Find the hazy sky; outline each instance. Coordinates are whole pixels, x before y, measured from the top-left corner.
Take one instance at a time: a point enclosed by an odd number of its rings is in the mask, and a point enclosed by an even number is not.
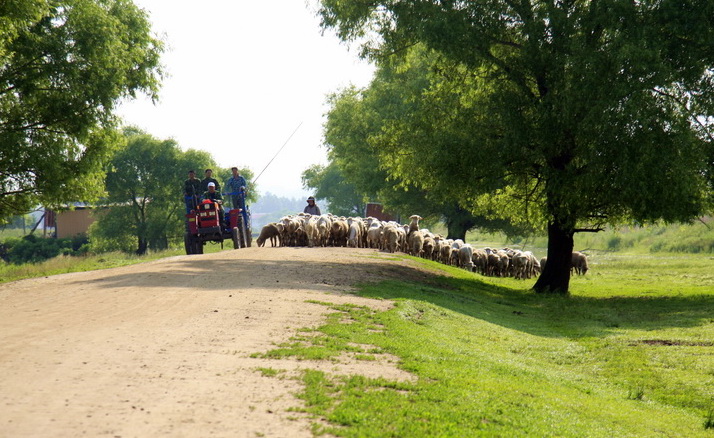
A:
[[[302,188],[300,176],[303,170],[315,163],[326,164],[326,151],[322,144],[326,95],[351,84],[362,87],[369,84],[374,68],[357,57],[357,48],[344,45],[331,33],[321,34],[314,1],[294,0],[253,1],[239,0],[134,0],[135,4],[149,12],[155,34],[162,35],[168,46],[162,60],[169,75],[164,81],[159,103],[154,106],[145,98],[122,105],[120,112],[127,124],[136,125],[159,139],[174,138],[184,150],[190,148],[210,151],[221,167],[247,166],[258,176],[299,124],[303,123],[282,151],[257,181],[259,190],[289,197],[302,197],[309,193]],[[186,169],[176,169],[184,175]]]

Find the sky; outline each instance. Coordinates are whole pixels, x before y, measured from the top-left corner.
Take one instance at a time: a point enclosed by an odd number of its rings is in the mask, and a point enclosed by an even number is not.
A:
[[[365,87],[372,78],[374,67],[358,57],[358,47],[345,45],[331,32],[321,33],[314,0],[273,0],[269,2],[250,0],[134,0],[135,4],[148,12],[155,33],[168,45],[161,60],[168,75],[164,80],[157,105],[145,97],[120,105],[119,114],[127,125],[135,125],[160,140],[174,138],[182,149],[197,149],[209,151],[221,167],[249,167],[256,177],[275,158],[256,182],[258,191],[292,198],[310,195],[302,186],[301,173],[312,164],[327,164],[323,133],[327,95],[350,85]],[[187,169],[176,169],[184,175]]]

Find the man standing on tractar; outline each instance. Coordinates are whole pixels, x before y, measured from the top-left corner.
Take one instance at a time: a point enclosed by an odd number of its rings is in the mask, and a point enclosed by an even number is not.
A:
[[[245,196],[247,196],[247,183],[244,177],[240,175],[237,167],[232,167],[233,176],[227,181],[227,185],[231,195],[232,203],[233,208],[238,208],[245,209]],[[243,190],[243,196],[238,195]]]
[[[201,186],[202,192],[204,192],[208,191],[208,186],[210,182],[214,183],[216,191],[220,192],[220,185],[216,179],[212,177],[212,169],[206,169],[205,172],[205,177],[201,182]]]
[[[186,214],[190,213],[191,209],[195,209],[196,205],[197,205],[202,193],[201,186],[201,181],[196,178],[194,170],[189,170],[188,174],[188,178],[184,184],[184,193],[186,208]]]

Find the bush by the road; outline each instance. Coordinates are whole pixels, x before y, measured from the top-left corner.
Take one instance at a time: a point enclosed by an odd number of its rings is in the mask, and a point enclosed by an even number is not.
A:
[[[21,238],[9,238],[0,244],[0,257],[7,262],[15,264],[32,263],[36,263],[61,255],[79,255],[86,253],[87,243],[86,236],[81,235],[70,238],[59,239],[49,238],[42,238],[32,235],[28,235]]]

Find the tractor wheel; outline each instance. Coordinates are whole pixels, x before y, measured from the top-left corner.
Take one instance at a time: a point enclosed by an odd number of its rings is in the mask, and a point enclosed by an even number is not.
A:
[[[246,232],[247,240],[247,246],[250,247],[251,247],[252,243],[252,234],[250,229],[246,229],[247,233]]]
[[[240,244],[240,239],[239,230],[236,226],[236,228],[233,228],[231,232],[233,244],[234,244],[234,249],[238,249],[241,247]]]
[[[248,235],[246,225],[244,221],[241,221],[240,226],[242,247],[246,248],[250,246],[250,236]]]
[[[189,255],[194,254],[194,244],[193,239],[191,234],[187,232],[184,236],[184,241],[186,254]]]
[[[194,254],[203,254],[204,250],[203,252],[204,248],[203,249],[204,242],[200,239],[194,239]]]

